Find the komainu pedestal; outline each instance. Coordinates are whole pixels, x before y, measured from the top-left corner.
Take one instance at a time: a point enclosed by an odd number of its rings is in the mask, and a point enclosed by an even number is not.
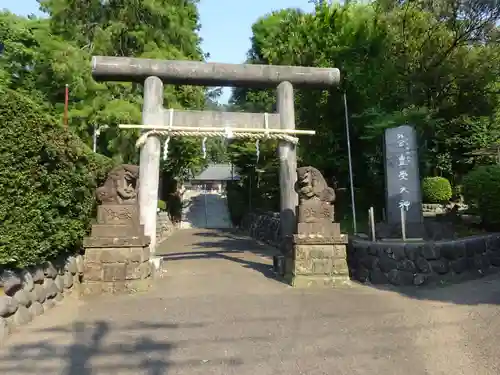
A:
[[[297,209],[297,232],[293,238],[293,251],[285,258],[285,278],[293,286],[299,287],[322,286],[337,286],[350,284],[349,274],[346,257],[347,235],[340,233],[340,224],[334,222],[334,209],[335,193],[333,189],[327,186],[326,181],[318,170],[312,167],[302,167],[297,169],[298,179],[295,189],[299,196],[299,205]]]
[[[130,292],[147,289],[151,281],[152,267],[149,261],[150,257],[150,238],[144,235],[144,229],[139,220],[139,207],[137,201],[138,187],[138,167],[131,165],[123,165],[113,169],[109,174],[105,184],[96,191],[97,198],[102,204],[98,206],[97,223],[92,225],[91,236],[84,239],[85,254],[84,259],[83,295]]]

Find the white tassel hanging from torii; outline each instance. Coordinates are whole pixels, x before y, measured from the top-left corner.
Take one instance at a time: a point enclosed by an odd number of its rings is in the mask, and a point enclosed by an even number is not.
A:
[[[163,160],[166,161],[168,157],[168,150],[170,139],[170,131],[173,125],[173,120],[174,110],[175,109],[171,108],[169,110],[169,115],[168,134],[169,134],[164,144],[163,153]]]
[[[202,146],[203,158],[206,159],[207,157],[207,152],[206,145],[207,137],[204,137],[202,141]]]
[[[264,119],[265,133],[264,133],[267,140],[269,137],[269,124],[268,113],[264,113]],[[257,139],[255,143],[256,151],[256,164],[258,164],[260,159],[260,139]]]

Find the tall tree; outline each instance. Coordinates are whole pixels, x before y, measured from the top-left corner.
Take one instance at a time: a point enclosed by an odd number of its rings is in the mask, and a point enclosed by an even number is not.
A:
[[[428,1],[401,1],[381,0],[368,4],[354,3],[329,5],[318,1],[314,13],[306,13],[291,9],[274,12],[259,19],[253,26],[252,46],[247,59],[251,63],[302,65],[340,68],[343,80],[340,90],[311,91],[297,90],[296,97],[297,124],[317,130],[317,137],[300,140],[299,153],[304,163],[310,163],[322,169],[327,176],[335,175],[342,186],[347,186],[347,158],[342,91],[347,93],[351,122],[351,141],[354,151],[354,160],[355,184],[361,193],[358,197],[368,197],[366,204],[383,203],[382,135],[385,128],[405,123],[413,123],[416,127],[420,138],[421,170],[423,175],[440,174],[458,181],[473,165],[474,160],[465,156],[468,152],[499,139],[500,122],[498,122],[500,65],[497,27],[500,9],[496,0],[474,1],[467,2],[450,0]],[[235,90],[232,101],[241,108],[257,108],[268,111],[274,107],[274,92],[251,90]]]
[[[127,56],[168,59],[189,59],[200,60],[204,58],[200,45],[197,0],[157,0],[153,1],[121,0],[102,1],[98,0],[39,0],[41,9],[49,15],[45,26],[53,41],[60,41],[64,45],[54,47],[46,44],[48,49],[54,49],[59,57],[58,66],[60,73],[56,78],[46,74],[42,74],[50,83],[44,93],[51,103],[62,103],[65,83],[70,85],[70,124],[87,142],[91,142],[93,130],[103,125],[109,125],[99,138],[99,150],[121,161],[138,162],[134,141],[138,135],[138,131],[119,131],[116,125],[120,123],[139,123],[141,116],[142,86],[134,83],[96,83],[91,79],[89,62],[91,55]],[[166,106],[174,108],[200,108],[204,106],[205,92],[203,88],[167,85],[165,89]],[[198,160],[191,158],[189,153],[184,151],[170,159],[181,165],[172,166],[169,162],[164,165],[165,169],[187,168]],[[171,150],[186,150],[195,145],[191,140],[176,140],[171,141]]]

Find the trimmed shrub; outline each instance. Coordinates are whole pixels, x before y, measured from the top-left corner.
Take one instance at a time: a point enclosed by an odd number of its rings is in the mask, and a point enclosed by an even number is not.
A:
[[[0,265],[12,267],[22,267],[37,264],[62,254],[79,250],[83,237],[87,232],[95,207],[94,190],[104,177],[111,166],[111,160],[101,155],[95,154],[76,136],[57,123],[47,112],[45,108],[28,97],[11,90],[0,90],[0,140]]]
[[[500,165],[491,165],[489,166],[481,166],[476,168],[467,174],[464,179],[462,185],[462,192],[466,203],[481,216],[482,221],[486,228],[496,230],[500,229]]]
[[[449,201],[452,197],[452,189],[449,180],[443,177],[425,177],[422,182],[422,190],[423,202],[431,204],[440,203],[445,203]]]
[[[160,211],[165,211],[167,210],[167,206],[166,202],[162,200],[158,200],[158,202],[157,206]]]

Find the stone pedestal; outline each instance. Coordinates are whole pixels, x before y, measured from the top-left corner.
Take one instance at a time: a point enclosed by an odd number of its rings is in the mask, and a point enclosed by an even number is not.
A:
[[[139,208],[137,204],[105,204],[98,207],[97,223],[92,226],[91,236],[84,239],[85,254],[82,295],[93,295],[107,293],[118,293],[140,291],[146,289],[150,286],[152,270],[152,266],[150,262],[150,238],[144,235],[143,226],[139,224]]]
[[[298,208],[298,233],[293,236],[293,252],[285,258],[285,280],[295,287],[328,287],[346,285],[350,284],[349,272],[346,257],[347,236],[340,233],[339,223],[332,222],[333,214],[333,207],[328,203],[316,200],[303,202]]]

